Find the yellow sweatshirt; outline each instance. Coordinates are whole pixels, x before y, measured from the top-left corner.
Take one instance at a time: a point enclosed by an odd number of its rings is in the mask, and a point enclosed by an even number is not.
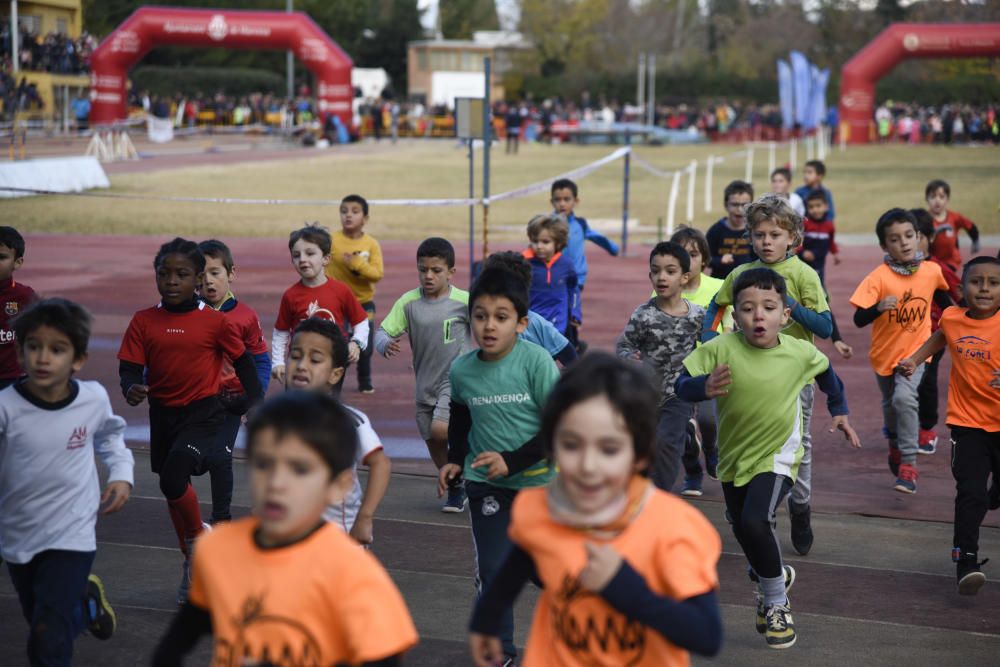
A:
[[[364,304],[373,300],[375,292],[375,284],[383,278],[384,270],[381,250],[377,241],[367,233],[356,239],[349,238],[341,231],[337,231],[332,234],[332,244],[331,259],[326,271],[329,277],[347,283],[360,303]],[[345,262],[344,253],[348,253],[352,256],[349,262]]]

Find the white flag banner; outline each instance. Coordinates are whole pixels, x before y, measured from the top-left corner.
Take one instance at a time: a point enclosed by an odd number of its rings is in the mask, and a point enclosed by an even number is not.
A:
[[[156,143],[167,143],[172,141],[174,137],[173,119],[162,119],[148,114],[147,119],[147,136],[150,141]]]

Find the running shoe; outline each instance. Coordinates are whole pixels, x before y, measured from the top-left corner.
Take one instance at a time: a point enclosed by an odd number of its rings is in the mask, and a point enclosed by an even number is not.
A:
[[[755,595],[756,607],[756,615],[755,626],[758,633],[764,634],[767,628],[766,615],[766,609],[763,596],[758,591]],[[793,567],[789,565],[784,565],[783,569],[785,580],[785,590],[786,596],[794,583],[796,578],[796,573]],[[755,572],[748,566],[748,576],[754,583],[759,583],[759,579]]]
[[[698,476],[685,476],[681,492],[681,496],[696,497],[700,497],[703,495],[702,486],[702,478],[699,474]]]
[[[464,511],[468,503],[468,499],[464,487],[459,485],[449,487],[446,501],[440,510],[445,513],[460,513]]]
[[[918,472],[915,466],[908,464],[900,464],[898,475],[894,485],[894,489],[902,493],[912,494],[916,494],[916,482],[918,478]]]
[[[938,440],[936,433],[932,430],[919,429],[917,453],[923,455],[933,455],[936,451],[936,447]]]
[[[793,619],[788,604],[775,604],[767,608],[765,612],[766,623],[765,638],[769,648],[782,649],[791,647],[796,642],[796,637]]]
[[[981,565],[985,564],[990,559],[985,559],[982,561],[977,561],[977,554],[973,553],[967,553],[961,555],[956,565],[958,588],[959,594],[968,596],[976,595],[978,591],[986,582],[986,576],[981,570]]]
[[[116,629],[116,616],[114,611],[107,599],[102,580],[96,574],[90,574],[88,577],[85,601],[89,621],[88,628],[91,635],[100,640],[106,640],[112,637]]]

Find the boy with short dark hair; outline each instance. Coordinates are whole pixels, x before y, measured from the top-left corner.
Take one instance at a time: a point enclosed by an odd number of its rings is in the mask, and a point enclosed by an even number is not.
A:
[[[923,375],[918,386],[918,417],[919,421],[918,454],[930,455],[935,453],[938,440],[935,430],[938,420],[938,372],[940,361],[944,353],[943,348],[933,355],[924,365]],[[909,209],[917,222],[917,229],[920,234],[919,248],[927,260],[938,265],[948,286],[948,295],[955,304],[962,305],[962,282],[958,275],[942,260],[930,254],[930,248],[935,236],[934,219],[926,209]],[[943,310],[936,299],[931,305],[931,334],[937,331]]]
[[[931,255],[939,259],[956,272],[963,265],[958,243],[958,232],[961,228],[966,230],[972,242],[972,254],[979,253],[979,230],[973,222],[959,213],[948,209],[951,191],[949,184],[945,180],[936,179],[929,182],[925,188],[925,198],[930,213],[934,220],[935,233],[931,249]]]
[[[456,359],[451,368],[451,415],[448,432],[449,447],[447,464],[441,468],[438,482],[439,494],[443,495],[450,483],[462,476],[468,492],[477,566],[477,588],[481,594],[497,573],[511,545],[508,533],[511,505],[519,489],[546,485],[554,473],[547,463],[538,434],[541,410],[560,373],[550,356],[539,346],[520,340],[517,335],[527,326],[528,294],[523,282],[506,269],[489,269],[482,272],[471,289],[469,300],[473,334],[480,347]],[[499,634],[507,660],[517,657],[513,641],[513,613],[507,610]]]
[[[222,312],[237,328],[248,352],[253,358],[262,392],[258,399],[263,397],[270,378],[271,360],[257,313],[243,301],[238,301],[230,288],[236,277],[236,269],[231,251],[223,242],[214,239],[198,243],[206,261],[205,275],[200,288],[200,299],[215,310]],[[219,431],[213,452],[207,456],[205,462],[211,479],[212,499],[211,524],[232,519],[230,509],[233,487],[232,453],[242,421],[242,415],[227,411],[223,426]],[[231,364],[228,360],[223,364],[222,375],[221,398],[224,404],[231,405],[237,402],[247,403],[247,398]]]
[[[353,482],[352,489],[339,504],[331,505],[324,514],[325,519],[339,526],[361,544],[367,546],[373,542],[373,522],[374,514],[385,495],[391,477],[391,462],[369,420],[364,413],[348,405],[342,404],[354,418],[359,444],[355,463],[352,469]],[[342,333],[334,323],[318,318],[309,318],[298,325],[293,334],[288,359],[288,371],[286,375],[286,389],[302,389],[331,394],[347,370],[348,362],[347,344]],[[357,473],[357,465],[366,465],[369,471],[367,483],[363,491]]]
[[[816,271],[825,287],[825,268],[827,255],[833,256],[835,266],[840,264],[839,250],[835,241],[835,228],[833,220],[828,214],[829,209],[825,195],[820,189],[813,189],[805,197],[806,214],[803,220],[803,242],[799,252],[802,260]]]
[[[349,287],[344,283],[327,277],[325,270],[331,261],[332,240],[328,231],[314,222],[290,233],[288,245],[292,263],[300,277],[299,281],[286,290],[282,297],[272,336],[271,352],[272,356],[272,377],[284,385],[285,357],[291,331],[302,321],[310,317],[322,317],[334,321],[350,339],[350,361],[357,361],[362,351],[367,347],[369,326],[368,316]]]
[[[797,193],[791,191],[792,174],[789,168],[785,167],[780,167],[773,170],[770,176],[771,192],[782,196],[788,200],[792,208],[801,216],[806,216],[806,211],[805,202]]]
[[[652,368],[660,390],[659,413],[652,463],[651,477],[656,486],[666,491],[671,491],[680,467],[687,431],[687,423],[693,413],[693,405],[676,397],[674,384],[682,369],[682,360],[696,347],[705,310],[685,299],[682,293],[690,278],[690,257],[684,247],[672,242],[660,242],[652,250],[649,257],[649,278],[655,291],[655,297],[637,307],[631,316],[616,344],[616,356],[638,361]]]
[[[15,282],[13,273],[23,265],[25,249],[25,242],[22,236],[15,228],[8,226],[0,226],[0,300],[3,304],[3,308],[0,312],[0,389],[8,386],[24,375],[18,359],[16,340],[9,321],[39,297],[29,286]]]
[[[571,180],[563,178],[553,182],[551,188],[551,203],[556,213],[565,216],[569,227],[569,233],[565,253],[571,262],[577,277],[577,284],[570,315],[570,327],[567,331],[567,336],[581,354],[587,345],[579,340],[579,329],[582,324],[582,293],[588,276],[588,267],[585,252],[585,241],[592,241],[613,256],[617,256],[619,251],[618,245],[589,226],[585,219],[576,215],[575,210],[579,202],[579,193],[577,184]]]
[[[416,261],[420,287],[405,293],[396,301],[376,333],[374,344],[382,356],[391,357],[401,352],[399,340],[405,332],[408,337],[413,357],[413,367],[416,381],[415,398],[417,427],[438,470],[448,462],[448,431],[451,389],[448,375],[452,362],[470,347],[468,293],[449,283],[455,272],[455,253],[451,242],[439,237],[425,239],[417,248]],[[460,478],[451,484],[442,511],[448,513],[464,512],[467,500]]]
[[[203,634],[215,635],[213,663],[267,664],[276,659],[289,664],[399,665],[402,654],[417,643],[418,637],[402,596],[378,561],[337,528],[322,520],[325,508],[342,500],[351,487],[357,440],[353,416],[332,397],[317,392],[290,391],[262,403],[249,423],[247,443],[253,515],[221,526],[198,542],[191,593],[156,649],[152,663],[157,667],[177,666]]]
[[[913,354],[930,335],[930,303],[938,299],[943,308],[951,305],[946,293],[948,286],[939,267],[933,263],[925,261],[919,250],[919,234],[914,216],[906,210],[895,208],[884,213],[876,223],[876,233],[881,247],[887,253],[882,264],[865,277],[849,300],[856,309],[854,321],[859,328],[874,323],[869,357],[882,396],[883,430],[889,445],[888,465],[896,480],[893,488],[902,493],[916,493],[918,475],[916,464],[919,430],[918,391],[923,369],[919,368],[909,376],[896,372],[899,362]]]
[[[332,234],[331,260],[326,269],[326,275],[348,285],[368,316],[369,327],[367,342],[357,361],[357,377],[359,389],[362,393],[374,393],[371,372],[371,357],[373,352],[375,305],[374,300],[375,286],[384,276],[382,254],[379,242],[364,230],[369,218],[369,207],[366,198],[356,194],[344,196],[340,206],[340,219],[342,228]]]
[[[527,227],[527,233],[531,246],[522,253],[532,270],[529,294],[529,308],[545,318],[560,332],[567,334],[570,326],[572,304],[577,287],[578,277],[569,258],[563,254],[569,236],[569,227],[564,216],[557,214],[541,214],[533,217]]]
[[[92,319],[84,308],[62,298],[36,302],[13,321],[18,353],[28,376],[0,393],[0,547],[29,627],[28,662],[33,665],[71,665],[74,638],[85,628],[100,639],[109,639],[116,629],[116,617],[107,600],[101,580],[90,572],[96,553],[95,527],[98,516],[119,511],[128,500],[133,484],[134,459],[124,442],[125,421],[113,413],[108,395],[100,383],[72,378],[85,364]],[[108,482],[101,493],[95,453],[108,470]]]
[[[726,210],[726,216],[715,223],[706,234],[711,259],[709,265],[713,277],[723,279],[736,267],[752,260],[750,242],[746,233],[746,221],[743,210],[753,199],[754,191],[751,184],[740,180],[729,182],[724,191],[724,206]]]
[[[829,189],[823,186],[823,181],[826,174],[826,168],[824,163],[819,160],[810,160],[805,163],[803,171],[803,177],[804,185],[799,187],[795,191],[804,201],[809,192],[813,190],[820,190],[825,196],[828,208],[827,216],[832,220],[835,220],[835,209],[832,194]]]
[[[718,470],[726,503],[727,517],[750,566],[750,578],[758,584],[756,599],[756,630],[765,636],[769,648],[788,648],[797,641],[787,593],[795,579],[795,569],[783,563],[775,530],[775,511],[794,483],[803,453],[804,428],[801,392],[815,378],[826,395],[833,422],[830,431],[841,430],[854,449],[861,445],[848,419],[848,408],[842,383],[833,370],[828,358],[809,342],[780,332],[791,316],[784,277],[768,267],[754,267],[739,274],[731,287],[739,331],[721,335],[694,350],[683,362],[685,369],[676,382],[676,392],[681,399],[694,402],[714,398],[718,401],[720,457]]]

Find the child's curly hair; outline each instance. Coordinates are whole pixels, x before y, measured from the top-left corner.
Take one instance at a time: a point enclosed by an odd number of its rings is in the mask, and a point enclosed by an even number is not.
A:
[[[790,251],[796,248],[803,242],[803,224],[802,217],[794,210],[786,199],[776,194],[766,194],[746,206],[745,212],[748,234],[752,232],[755,226],[765,221],[772,221],[780,227],[788,231],[791,237]]]

